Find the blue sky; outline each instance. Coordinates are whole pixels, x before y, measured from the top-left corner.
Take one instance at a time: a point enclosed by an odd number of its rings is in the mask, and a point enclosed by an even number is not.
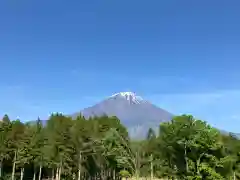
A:
[[[71,113],[93,104],[114,93],[121,91],[133,91],[163,108],[173,113],[190,113],[222,129],[239,132],[240,122],[240,70],[240,22],[240,1],[207,0],[199,1],[186,0],[150,1],[133,0],[129,1],[96,0],[90,1],[60,1],[52,0],[30,1],[32,0],[10,1],[0,1],[0,68],[0,115],[8,113],[12,119],[19,117],[23,121],[34,119],[38,116],[45,119],[50,112],[60,111],[66,113]]]

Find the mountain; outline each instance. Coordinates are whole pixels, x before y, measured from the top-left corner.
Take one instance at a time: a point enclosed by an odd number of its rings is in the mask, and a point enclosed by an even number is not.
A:
[[[145,100],[141,97],[132,92],[120,92],[109,97],[100,102],[95,105],[91,106],[71,115],[74,118],[81,114],[86,118],[93,116],[100,116],[104,115],[113,116],[117,116],[121,121],[128,129],[131,138],[137,139],[141,139],[146,137],[148,129],[151,127],[158,132],[159,124],[162,122],[166,122],[171,120],[174,115],[165,110],[158,107]],[[240,139],[240,133],[227,132],[223,130],[218,130],[223,134],[227,135],[230,134]],[[28,123],[32,124],[36,123],[36,120],[32,121],[28,121]],[[47,120],[41,120],[44,126],[45,124],[46,126]]]
[[[121,121],[128,129],[129,133],[132,138],[142,138],[146,137],[147,132],[150,127],[158,131],[159,124],[162,122],[170,121],[173,115],[165,110],[158,107],[145,100],[141,97],[132,92],[120,92],[109,97],[93,106],[84,109],[79,112],[72,115],[74,118],[80,114],[82,114],[86,118],[93,116],[99,116],[104,115],[113,116],[117,116]]]

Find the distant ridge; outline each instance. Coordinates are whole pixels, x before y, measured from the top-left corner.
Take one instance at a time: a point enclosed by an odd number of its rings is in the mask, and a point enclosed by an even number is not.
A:
[[[143,99],[141,96],[137,96],[136,93],[130,92],[120,92],[110,96],[98,103],[92,106],[79,111],[69,116],[75,118],[80,114],[87,118],[94,116],[100,116],[104,115],[111,116],[117,116],[121,121],[127,128],[129,132],[130,137],[134,139],[142,139],[146,137],[148,129],[151,128],[158,132],[160,123],[163,122],[167,122],[171,120],[174,115],[163,109],[156,106],[152,104],[148,101]],[[229,132],[222,130],[218,130],[223,134],[228,135],[230,134],[240,139],[240,133],[235,133]],[[47,120],[41,120],[44,126],[45,124],[46,126]],[[29,121],[29,123],[34,123],[37,121]]]

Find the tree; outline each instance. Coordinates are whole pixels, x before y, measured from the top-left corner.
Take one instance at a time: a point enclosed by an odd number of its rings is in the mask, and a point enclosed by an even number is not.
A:
[[[57,114],[52,114],[47,124],[46,130],[46,134],[48,138],[48,140],[46,146],[46,152],[48,155],[48,161],[49,167],[56,170],[56,180],[60,180],[63,172],[63,170],[65,174],[70,168],[68,163],[71,159],[72,144],[68,143],[71,138],[71,132],[72,122],[71,118],[63,116],[62,114],[56,113]]]
[[[236,180],[236,176],[238,178],[240,178],[240,140],[235,136],[231,134],[227,135],[222,135],[222,142],[224,146],[224,150],[223,152],[225,156],[226,157],[222,160],[223,162],[223,168],[220,170],[226,174],[227,175],[234,177]]]
[[[82,175],[82,165],[84,161],[83,158],[84,160],[83,156],[88,155],[91,153],[93,153],[93,145],[94,145],[90,140],[88,125],[86,120],[82,116],[78,116],[74,122],[74,125],[72,126],[71,133],[71,139],[74,149],[73,155],[73,159],[77,162],[76,170],[73,170],[73,174],[74,172],[75,174],[77,169],[77,174],[78,180],[80,180]]]
[[[42,174],[42,168],[47,165],[46,160],[45,147],[48,137],[45,136],[45,130],[40,119],[38,117],[38,121],[37,119],[36,124],[31,126],[32,131],[32,135],[29,147],[31,151],[29,152],[32,154],[33,158],[32,157],[33,169],[33,180],[35,180],[37,171],[38,169],[38,180],[41,180]]]
[[[31,126],[25,126],[25,128],[20,141],[18,142],[17,153],[15,161],[17,167],[19,167],[21,171],[20,180],[23,180],[24,175],[25,165],[28,164],[32,163],[34,156],[34,154],[32,154],[32,150],[34,147],[32,143],[33,137],[34,139],[34,134],[33,130]]]
[[[45,126],[39,118],[35,123],[22,123],[18,120],[12,122],[7,118],[0,122],[0,164],[2,175],[7,175],[12,172],[12,180],[16,177],[20,179],[31,179],[35,180],[38,175],[38,180],[51,177],[56,180],[67,179],[81,180],[90,179],[99,179],[104,180],[111,179],[115,180],[125,173],[129,176],[142,177],[163,177],[194,180],[199,179],[238,179],[240,174],[240,140],[235,136],[231,134],[227,135],[221,135],[219,131],[213,128],[203,121],[195,119],[193,116],[185,115],[174,117],[171,122],[162,123],[160,126],[159,136],[156,135],[153,129],[149,129],[146,139],[137,141],[129,138],[127,130],[121,123],[117,117],[110,117],[106,116],[96,117],[92,117],[87,120],[82,116],[78,116],[75,120],[59,113],[55,113],[50,116]]]
[[[3,117],[2,122],[5,122],[3,123],[9,124],[10,123],[10,119],[8,115],[6,113]]]
[[[4,160],[6,160],[10,158],[9,153],[9,140],[8,135],[10,128],[10,121],[7,115],[5,115],[2,122],[0,122],[0,145],[1,143],[0,148],[0,179],[2,176],[2,172],[3,164]]]
[[[24,140],[25,131],[25,127],[23,123],[22,123],[18,120],[11,122],[11,129],[9,133],[9,146],[10,152],[13,157],[12,174],[12,180],[16,179],[15,178],[16,163],[17,163],[18,154],[21,150],[22,145]]]
[[[176,168],[177,176],[184,178],[190,176],[201,176],[206,168],[202,168],[202,164],[208,163],[208,168],[212,168],[212,172],[216,172],[217,163],[221,156],[215,156],[215,152],[221,148],[219,138],[220,140],[220,133],[215,129],[211,127],[205,122],[195,119],[191,116],[185,115],[174,117],[172,121],[167,123],[162,124],[160,128],[160,140],[162,144],[161,149],[164,153],[163,158],[165,157],[169,164],[172,169]]]
[[[147,135],[147,140],[154,139],[156,138],[156,134],[154,130],[151,128],[149,128]]]
[[[135,154],[131,149],[127,141],[120,135],[116,129],[113,128],[109,130],[106,135],[102,142],[103,142],[104,147],[103,147],[105,150],[103,154],[106,158],[114,158],[116,161],[117,166],[121,169],[125,169],[129,170],[132,174],[136,174],[135,175],[138,180],[139,173],[138,158],[138,153]]]

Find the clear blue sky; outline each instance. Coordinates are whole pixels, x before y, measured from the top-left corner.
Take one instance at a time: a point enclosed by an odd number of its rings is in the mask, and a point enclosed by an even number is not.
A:
[[[226,130],[240,132],[240,60],[240,10],[240,1],[211,0],[193,1],[176,0],[130,1],[101,0],[85,1],[74,0],[70,1],[48,0],[35,1],[31,0],[12,1],[2,0],[0,6],[0,115],[7,113],[13,118],[19,117],[23,120],[31,120],[37,117],[46,118],[50,112],[60,111],[66,113],[71,113],[93,104],[114,93],[121,91],[133,91],[163,108],[173,113],[191,113],[197,117],[206,120],[213,125]]]

